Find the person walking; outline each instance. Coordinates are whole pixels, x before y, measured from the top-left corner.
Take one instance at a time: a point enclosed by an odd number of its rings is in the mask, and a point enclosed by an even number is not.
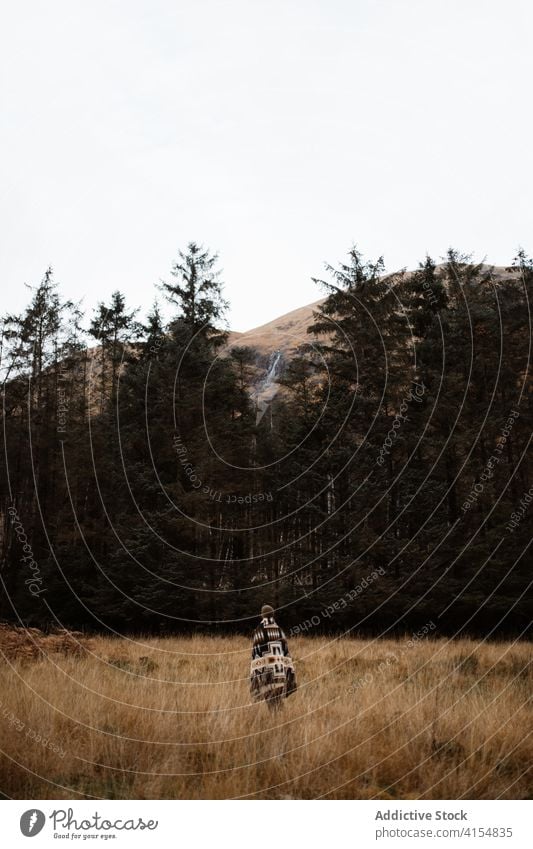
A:
[[[297,687],[294,666],[289,650],[285,634],[275,620],[275,612],[271,605],[264,604],[261,611],[261,621],[254,631],[253,636],[252,653],[250,677],[250,690],[252,699],[256,702],[265,701],[271,710],[280,709],[283,700],[296,691]]]

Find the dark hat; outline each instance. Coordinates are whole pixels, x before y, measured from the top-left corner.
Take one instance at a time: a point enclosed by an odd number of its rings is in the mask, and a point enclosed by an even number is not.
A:
[[[261,614],[263,616],[273,615],[275,611],[274,611],[273,607],[267,604],[262,605]]]

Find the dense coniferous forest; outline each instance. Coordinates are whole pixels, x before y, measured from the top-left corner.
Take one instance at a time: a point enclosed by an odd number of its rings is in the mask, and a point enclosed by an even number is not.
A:
[[[310,326],[309,341],[282,370],[279,392],[261,416],[252,390],[257,356],[250,348],[229,345],[224,323],[226,307],[215,255],[193,242],[181,254],[157,297],[167,302],[163,311],[157,302],[145,318],[116,291],[89,316],[65,297],[49,269],[22,314],[2,317],[3,453],[0,496],[2,565],[1,619],[47,628],[55,624],[82,629],[127,632],[249,631],[262,602],[274,604],[287,631],[399,633],[434,622],[440,633],[523,634],[532,619],[529,491],[532,483],[529,449],[532,427],[529,369],[533,262],[521,251],[508,269],[492,269],[452,250],[439,265],[427,256],[415,271],[386,275],[382,259],[368,263],[354,247],[343,265],[326,269],[325,279],[316,281],[325,297]]]

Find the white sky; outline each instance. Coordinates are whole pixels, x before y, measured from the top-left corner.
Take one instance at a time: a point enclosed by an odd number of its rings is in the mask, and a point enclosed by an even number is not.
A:
[[[369,258],[384,253],[388,270],[415,265],[427,251],[439,259],[451,244],[497,264],[510,262],[518,245],[533,253],[532,223],[531,112],[533,5],[527,0],[217,0],[23,0],[3,4],[0,26],[2,195],[0,257],[1,311],[20,309],[28,297],[23,282],[36,283],[51,263],[65,295],[83,298],[88,310],[119,287],[132,305],[148,306],[154,299],[154,284],[166,276],[179,247],[194,239],[220,252],[233,329],[245,330],[322,296],[309,279],[322,274],[323,261],[340,261],[354,241]]]

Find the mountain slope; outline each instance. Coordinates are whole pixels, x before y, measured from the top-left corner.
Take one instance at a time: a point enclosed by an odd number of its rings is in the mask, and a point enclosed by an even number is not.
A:
[[[244,346],[256,349],[260,355],[269,355],[278,351],[286,357],[294,353],[298,347],[306,342],[311,342],[312,338],[307,332],[307,327],[313,323],[313,314],[323,302],[322,298],[310,304],[292,311],[277,318],[272,321],[243,333],[231,332],[229,336],[228,347]]]

